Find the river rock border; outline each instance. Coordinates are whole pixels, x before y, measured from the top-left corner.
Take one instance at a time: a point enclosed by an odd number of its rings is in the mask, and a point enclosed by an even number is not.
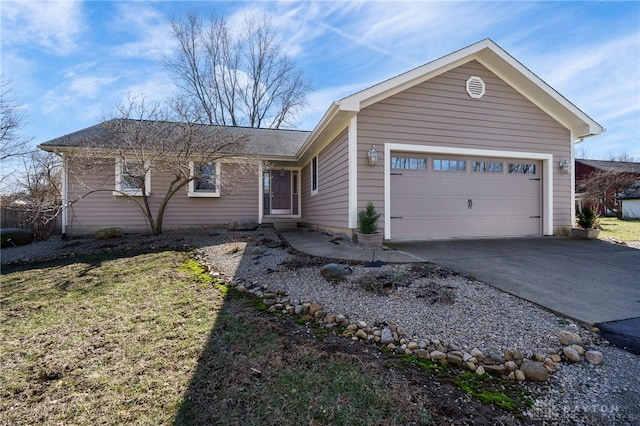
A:
[[[445,366],[449,364],[462,367],[481,375],[487,373],[508,378],[514,381],[547,381],[562,363],[587,362],[596,366],[603,362],[603,353],[587,349],[583,340],[578,334],[568,331],[559,332],[558,337],[562,346],[558,348],[549,348],[543,353],[524,354],[518,349],[482,353],[477,347],[468,351],[439,340],[432,340],[410,337],[394,324],[383,324],[370,325],[363,321],[352,319],[346,314],[326,312],[317,301],[302,301],[291,300],[283,289],[270,289],[268,284],[250,283],[237,283],[231,280],[224,283],[239,293],[260,300],[270,313],[281,313],[308,321],[315,320],[325,328],[353,341],[366,343],[390,350],[400,355],[414,356],[423,360],[431,360]],[[222,279],[219,273],[213,271],[209,273],[215,278]],[[205,265],[206,269],[210,270],[211,266]]]

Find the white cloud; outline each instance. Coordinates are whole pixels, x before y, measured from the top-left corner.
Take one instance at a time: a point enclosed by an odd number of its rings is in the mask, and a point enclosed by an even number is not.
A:
[[[134,39],[123,44],[113,46],[115,55],[128,58],[142,58],[154,60],[161,60],[163,55],[169,53],[176,44],[170,32],[169,18],[165,16],[157,10],[144,4],[133,2],[118,2],[116,17],[110,24],[111,30],[115,32],[126,32]]]
[[[3,44],[5,48],[29,45],[34,43],[57,55],[67,55],[77,49],[78,41],[85,27],[85,23],[82,8],[82,3],[77,1],[2,1],[2,7]]]

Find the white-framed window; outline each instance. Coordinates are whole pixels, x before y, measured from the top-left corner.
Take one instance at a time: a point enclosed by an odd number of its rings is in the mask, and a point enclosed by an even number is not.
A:
[[[534,164],[520,163],[510,163],[509,166],[509,173],[516,174],[536,174],[536,165]]]
[[[393,156],[391,159],[391,169],[416,170],[427,170],[427,161],[425,158],[405,157],[399,157]]]
[[[314,156],[311,161],[311,194],[313,195],[318,193],[318,184],[319,178],[318,180],[319,175],[318,168],[318,156]]]
[[[115,188],[114,195],[143,196],[143,191],[149,196],[151,192],[151,182],[148,164],[143,164],[136,160],[121,158],[116,160],[115,169]]]
[[[503,163],[494,161],[472,161],[472,168],[473,172],[480,173],[490,173],[503,174]]]
[[[220,165],[218,162],[206,163],[190,162],[190,173],[193,178],[189,183],[189,197],[220,197],[220,187],[219,183],[220,179]]]
[[[446,172],[466,172],[466,160],[446,159],[434,159],[433,162],[434,171],[439,172],[443,171]]]

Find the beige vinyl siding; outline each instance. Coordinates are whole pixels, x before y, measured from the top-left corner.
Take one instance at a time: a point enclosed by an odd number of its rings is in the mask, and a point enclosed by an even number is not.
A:
[[[302,168],[302,214],[308,224],[331,227],[344,228],[348,227],[348,134],[344,132],[318,154],[318,193],[311,196],[311,160]]]
[[[125,232],[149,232],[149,227],[140,209],[134,200],[143,203],[143,197],[129,197],[113,195],[112,191],[115,186],[115,159],[113,165],[96,170],[78,180],[74,176],[74,166],[70,163],[69,184],[69,201],[73,203],[68,211],[68,225],[67,234],[72,235],[84,235],[92,233],[99,229],[115,226],[122,227]],[[200,198],[188,197],[188,185],[180,190],[169,202],[164,218],[163,230],[227,225],[232,219],[243,218],[258,219],[258,179],[256,171],[255,176],[249,176],[241,181],[221,187],[221,198]],[[151,173],[151,195],[150,200],[152,211],[156,213],[160,202],[168,186],[170,176]],[[231,174],[239,167],[231,164],[222,164],[222,173]],[[105,189],[88,195],[85,185],[94,189]]]
[[[560,160],[571,158],[571,143],[569,131],[477,61],[473,61],[363,109],[358,116],[358,155],[360,180],[358,190],[360,207],[373,197],[381,198],[373,202],[382,204],[383,172],[383,143],[394,143],[523,152],[548,153],[553,154],[554,204],[554,223],[556,227],[570,225],[571,212],[570,175],[561,173],[557,165]],[[487,93],[480,99],[471,99],[465,90],[465,82],[471,76],[480,76],[485,83]],[[366,165],[366,152],[373,145],[377,145],[381,163],[375,168]]]

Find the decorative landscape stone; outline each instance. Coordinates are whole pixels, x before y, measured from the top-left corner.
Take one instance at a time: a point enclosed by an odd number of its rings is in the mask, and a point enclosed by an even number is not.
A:
[[[122,229],[119,227],[112,227],[110,228],[106,228],[95,232],[95,238],[101,240],[121,237],[123,234]]]
[[[381,322],[371,327],[363,320],[351,320],[344,313],[329,313],[323,310],[322,305],[316,301],[306,302],[290,302],[285,291],[281,289],[270,291],[266,285],[260,286],[257,282],[242,285],[231,281],[230,285],[234,286],[239,292],[243,291],[262,300],[265,305],[270,305],[269,311],[288,313],[306,320],[316,319],[325,329],[333,329],[354,341],[375,345],[405,356],[414,356],[420,359],[430,359],[441,364],[448,364],[462,367],[481,375],[489,373],[493,375],[502,376],[514,381],[546,381],[562,362],[580,362],[584,360],[594,365],[602,363],[603,357],[600,352],[590,350],[585,352],[583,339],[576,333],[565,331],[559,333],[558,338],[563,346],[559,348],[545,348],[538,352],[525,357],[519,349],[495,351],[488,351],[488,357],[478,348],[473,348],[467,353],[457,345],[449,344],[438,339],[427,340],[408,336],[394,324]],[[324,265],[323,270],[329,270],[337,273],[329,277],[338,276],[340,272],[350,273],[350,268],[337,264]]]
[[[0,228],[1,248],[10,247],[23,245],[30,244],[34,239],[34,234],[31,230],[19,228]]]
[[[227,227],[229,231],[251,231],[257,229],[259,225],[258,221],[253,219],[235,219],[230,221]]]

